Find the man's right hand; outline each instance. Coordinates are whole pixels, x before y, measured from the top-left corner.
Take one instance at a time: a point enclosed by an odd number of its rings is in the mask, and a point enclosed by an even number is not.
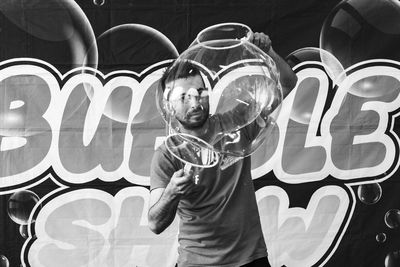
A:
[[[168,194],[173,197],[180,197],[187,194],[191,192],[192,189],[195,185],[193,179],[193,171],[189,171],[189,173],[185,173],[184,169],[179,169],[181,170],[176,171],[171,178],[171,179],[165,190],[165,193]]]

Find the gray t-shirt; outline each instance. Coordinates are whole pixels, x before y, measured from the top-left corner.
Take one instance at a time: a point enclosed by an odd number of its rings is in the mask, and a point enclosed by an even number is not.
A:
[[[194,173],[199,175],[199,181],[194,190],[190,195],[181,198],[177,212],[180,218],[179,239],[179,255],[178,266],[213,266],[236,267],[250,262],[256,259],[267,256],[267,251],[262,232],[251,174],[251,162],[250,157],[246,157],[225,168],[220,168],[228,158],[222,158],[217,165],[211,168],[195,168]],[[184,167],[183,163],[170,154],[163,143],[155,152],[151,166],[151,190],[158,188],[165,188],[174,172]]]

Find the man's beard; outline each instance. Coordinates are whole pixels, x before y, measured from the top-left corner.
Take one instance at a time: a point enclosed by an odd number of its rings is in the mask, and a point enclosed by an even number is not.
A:
[[[205,110],[202,106],[198,109],[202,111],[202,119],[196,122],[188,122],[188,118],[190,118],[191,114],[197,111],[198,110],[194,110],[190,111],[186,114],[184,119],[181,119],[177,118],[180,123],[185,129],[190,130],[195,130],[201,128],[205,123],[208,119],[208,112],[209,111]]]

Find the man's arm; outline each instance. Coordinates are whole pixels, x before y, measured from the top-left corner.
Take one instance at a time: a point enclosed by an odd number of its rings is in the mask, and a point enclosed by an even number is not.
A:
[[[158,188],[151,190],[150,195],[150,206],[148,214],[148,223],[150,230],[157,234],[162,233],[173,221],[175,217],[178,205],[181,197],[185,194],[190,191],[193,185],[192,177],[192,173],[186,174],[184,173],[183,168],[174,173],[171,179],[166,188]]]
[[[166,193],[165,188],[158,188],[152,190],[150,194],[150,206],[148,214],[148,218],[149,226],[150,230],[156,234],[159,234],[165,230],[174,220],[177,208],[179,202],[179,198]]]
[[[297,82],[297,77],[296,75],[286,61],[281,58],[273,49],[271,45],[270,48],[267,54],[271,56],[271,57],[274,61],[275,62],[280,73],[280,81],[282,88],[283,98],[285,98],[291,91],[295,86]]]
[[[250,36],[249,41],[257,46],[269,55],[274,61],[280,73],[280,82],[282,87],[283,99],[287,96],[295,86],[297,82],[297,77],[296,75],[286,61],[281,58],[274,50],[272,47],[272,42],[268,35],[261,33],[257,32]]]

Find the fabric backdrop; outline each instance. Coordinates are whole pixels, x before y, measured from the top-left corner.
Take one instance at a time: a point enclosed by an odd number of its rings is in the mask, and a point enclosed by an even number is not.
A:
[[[269,251],[269,259],[273,267],[348,266],[400,266],[400,206],[398,114],[400,103],[400,2],[396,0],[305,0],[301,1],[289,0],[202,0],[76,0],[1,0],[0,8],[0,266],[68,267],[89,266],[175,266],[177,254],[178,218],[163,234],[156,236],[147,227],[147,214],[149,195],[149,166],[154,150],[165,138],[165,123],[156,108],[155,93],[161,75],[166,66],[189,46],[202,29],[219,23],[234,22],[246,24],[254,31],[268,34],[277,53],[287,60],[299,77],[296,87],[284,101],[275,134],[252,155],[252,172],[263,230]]]

